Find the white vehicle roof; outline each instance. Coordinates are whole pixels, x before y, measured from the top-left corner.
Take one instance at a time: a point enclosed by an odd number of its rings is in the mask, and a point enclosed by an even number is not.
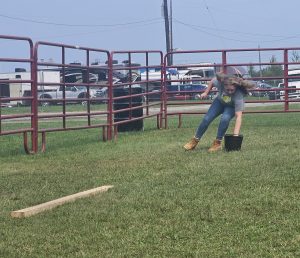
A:
[[[288,75],[300,75],[300,69],[292,69],[294,70],[290,70],[288,71]]]

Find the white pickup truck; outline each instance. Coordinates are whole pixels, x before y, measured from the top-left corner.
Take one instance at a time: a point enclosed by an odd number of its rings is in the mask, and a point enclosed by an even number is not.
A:
[[[66,103],[82,103],[80,104],[85,105],[87,104],[87,100],[83,98],[87,98],[87,88],[84,86],[66,86],[65,89],[65,95]],[[52,91],[38,91],[38,99],[40,99],[40,102],[39,102],[41,106],[47,106],[49,105],[62,103],[63,95],[63,86],[60,86],[60,87]],[[96,92],[96,90],[90,88],[90,97],[94,99]],[[50,100],[53,99],[53,101]]]
[[[300,76],[300,70],[299,68],[295,68],[288,71],[288,77],[289,75],[288,84],[288,88],[292,88],[290,89],[288,91],[288,98],[291,99],[299,99],[300,97],[300,78],[296,78]],[[280,91],[280,99],[284,100],[285,98],[285,93],[284,91]],[[284,88],[284,84],[280,82],[279,87],[280,87]]]
[[[50,90],[49,88],[47,89],[38,90],[38,93],[39,105],[44,106],[59,104],[63,103],[63,86],[58,86],[60,87],[54,87]],[[87,105],[87,88],[84,86],[65,86],[65,95],[66,103],[79,103],[83,105]],[[90,98],[94,98],[96,97],[96,93],[98,89],[90,88]],[[25,97],[27,96],[31,96],[31,91],[25,91],[23,96]],[[28,100],[23,102],[24,105],[29,104]]]
[[[300,90],[298,88],[300,87],[299,83],[289,82],[288,85],[288,99],[299,99],[300,97]],[[285,99],[285,91],[283,90],[278,92],[277,93],[277,98],[283,100]],[[278,87],[280,88],[284,88],[284,83],[279,83]]]

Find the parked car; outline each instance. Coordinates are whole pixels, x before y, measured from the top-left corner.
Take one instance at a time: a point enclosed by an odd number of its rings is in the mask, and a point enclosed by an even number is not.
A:
[[[284,83],[280,83],[279,82],[278,87],[273,87],[274,91],[270,91],[268,94],[270,100],[274,100],[279,99],[284,100],[285,98],[285,91],[283,90],[284,88]],[[291,99],[299,99],[300,97],[300,90],[297,89],[297,86],[289,85],[288,88],[288,98]]]
[[[206,85],[200,84],[177,84],[173,85],[168,85],[166,89],[166,92],[168,100],[196,100],[200,98],[200,94],[204,92],[207,87]],[[160,100],[162,92],[160,88],[159,88],[149,91],[148,100],[152,101],[156,100]],[[216,92],[212,92],[208,95],[207,99],[211,99],[215,96]]]
[[[9,102],[11,101],[3,101],[5,102],[1,101],[0,100],[1,104],[0,106],[3,107],[9,107],[10,108],[14,106]],[[6,99],[4,98],[10,98],[5,96],[0,96],[0,98]]]
[[[60,104],[64,101],[62,101],[63,95],[63,86],[58,86],[60,87],[53,87],[52,91],[48,89],[44,90],[38,90],[38,93],[39,105],[43,106],[47,106],[56,104]],[[83,105],[86,105],[87,101],[83,98],[87,98],[87,90],[86,86],[66,86],[65,89],[65,93],[66,103],[79,103]],[[92,88],[90,88],[90,96],[91,98],[95,98],[96,90]],[[28,91],[24,91],[23,97],[31,96],[31,92],[29,89]],[[26,100],[25,100],[21,103],[24,105],[30,105],[30,101]]]
[[[167,93],[168,99],[174,99],[178,100],[182,99],[186,100],[187,99],[199,99],[199,94],[201,94],[207,87],[206,85],[198,84],[180,84],[176,85],[171,85],[167,86]]]
[[[251,96],[258,97],[263,97],[268,96],[270,91],[268,91],[274,88],[273,86],[268,84],[264,82],[256,82],[257,85],[253,90],[249,91],[249,95]]]
[[[94,96],[95,98],[95,102],[98,103],[107,103],[108,93],[108,89],[107,87],[104,87],[97,89]]]
[[[284,95],[284,91],[282,91],[282,88],[284,88],[284,84],[283,83],[279,83],[277,87],[273,87],[274,91],[269,91],[268,94],[269,100],[273,100],[280,99],[280,97]]]

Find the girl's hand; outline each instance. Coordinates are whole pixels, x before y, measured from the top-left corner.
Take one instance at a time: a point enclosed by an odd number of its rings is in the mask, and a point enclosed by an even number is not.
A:
[[[200,95],[200,99],[206,99],[208,94],[209,93],[204,92]]]

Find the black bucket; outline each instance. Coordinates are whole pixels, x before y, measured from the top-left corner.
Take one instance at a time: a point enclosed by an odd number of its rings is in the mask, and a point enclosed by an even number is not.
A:
[[[237,151],[241,150],[241,147],[243,139],[243,135],[234,136],[233,134],[226,134],[225,137],[225,150],[228,151]]]

